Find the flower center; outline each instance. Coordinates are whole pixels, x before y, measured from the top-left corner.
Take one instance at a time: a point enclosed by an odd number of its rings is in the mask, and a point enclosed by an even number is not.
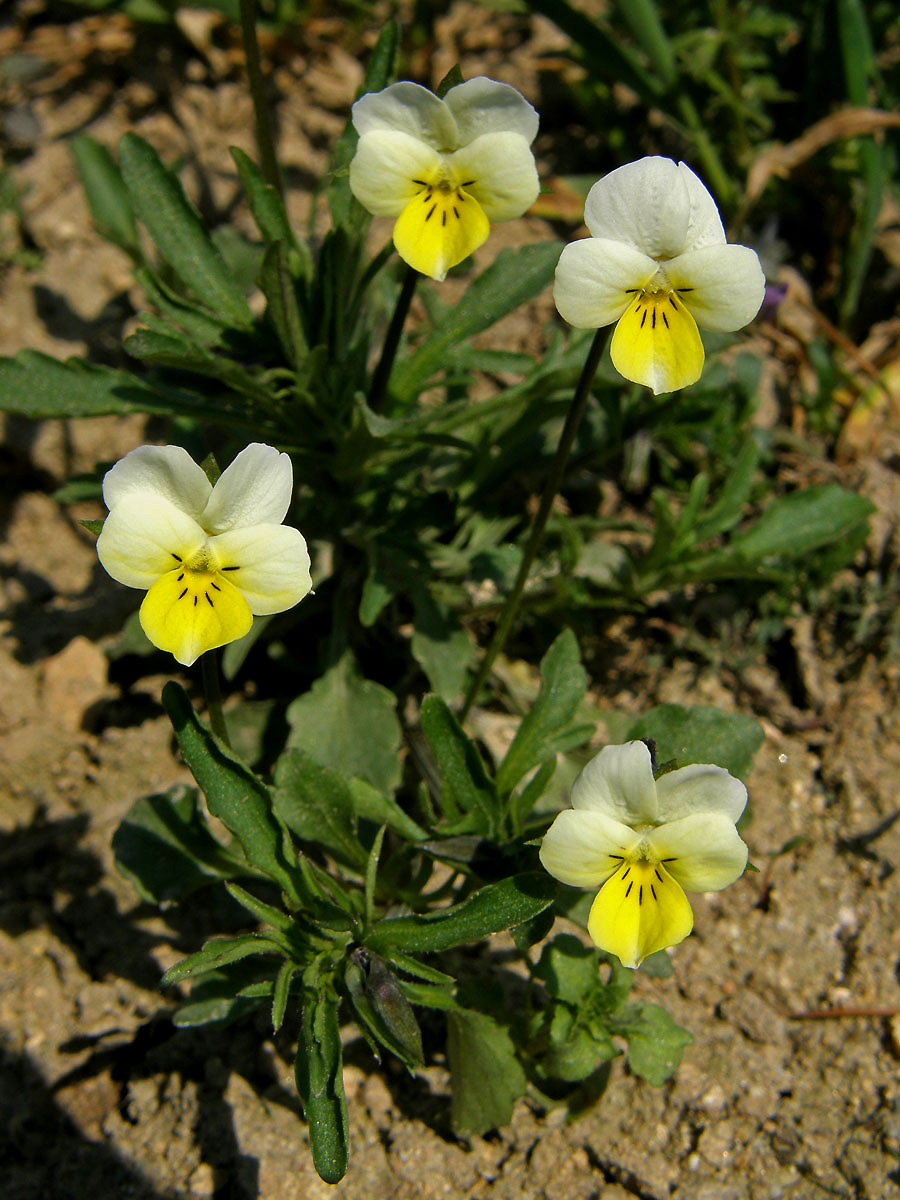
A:
[[[196,608],[202,602],[214,609],[223,592],[220,572],[235,572],[241,570],[239,565],[219,566],[218,558],[206,542],[186,558],[170,552],[179,568],[174,582],[182,584],[175,600],[176,605],[183,603]]]

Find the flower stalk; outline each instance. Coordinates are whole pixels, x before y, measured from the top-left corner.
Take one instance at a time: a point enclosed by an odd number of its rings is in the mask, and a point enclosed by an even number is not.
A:
[[[224,714],[216,650],[210,650],[203,654],[200,659],[203,685],[210,726],[215,737],[231,750],[231,745]]]
[[[541,543],[553,503],[561,487],[569,457],[590,393],[592,383],[607,341],[606,331],[601,329],[594,336],[566,418],[523,554],[517,577],[501,611],[495,631],[467,693],[459,718],[460,722],[465,721],[498,655],[503,648],[516,617],[527,579]]]
[[[419,277],[419,272],[409,265],[406,271],[402,285],[386,335],[379,361],[373,374],[368,403],[370,408],[377,413],[381,412],[386,398],[388,384],[405,323],[408,315]]]

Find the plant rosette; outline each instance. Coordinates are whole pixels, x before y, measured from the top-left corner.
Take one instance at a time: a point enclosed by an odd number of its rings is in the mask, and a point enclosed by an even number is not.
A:
[[[702,182],[686,164],[653,155],[618,168],[592,186],[585,203],[585,221],[591,236],[565,246],[557,267],[553,298],[562,317],[577,328],[598,328],[617,323],[609,346],[613,365],[625,379],[648,386],[656,394],[684,388],[700,379],[705,353],[698,328],[728,332],[744,327],[757,315],[765,294],[765,278],[756,252],[745,246],[728,244],[716,204]]]
[[[571,791],[572,809],[559,813],[543,839],[539,857],[546,870],[561,882],[578,887],[600,889],[589,913],[588,932],[598,947],[617,956],[625,967],[636,968],[643,959],[688,937],[693,927],[693,914],[685,892],[719,891],[734,882],[745,870],[749,851],[734,827],[748,800],[745,786],[722,768],[711,764],[692,764],[654,778],[651,754],[645,742],[633,741],[623,745],[605,747],[577,776]]]
[[[290,456],[258,442],[245,447],[213,486],[202,468],[179,446],[142,446],[129,453],[104,476],[103,497],[109,511],[96,545],[103,568],[120,584],[148,590],[140,609],[140,623],[150,641],[188,667],[204,652],[243,637],[251,628],[253,616],[273,614],[291,608],[311,590],[310,561],[305,540],[297,529],[282,525],[293,495],[293,471]]]

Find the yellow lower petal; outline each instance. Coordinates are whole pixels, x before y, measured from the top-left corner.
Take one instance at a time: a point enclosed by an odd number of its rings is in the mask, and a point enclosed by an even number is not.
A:
[[[624,864],[604,885],[594,901],[589,915],[588,932],[596,944],[602,949],[617,956],[625,967],[636,968],[644,958],[659,950],[679,943],[692,931],[693,913],[683,890],[662,865],[639,861]]]
[[[443,183],[423,188],[407,205],[398,218],[393,233],[394,244],[400,257],[417,271],[438,281],[443,280],[448,270],[463,260],[488,238],[489,222],[478,202],[462,188]]]
[[[140,609],[141,625],[150,641],[159,648],[172,653],[178,662],[189,666],[205,651],[227,644],[245,635],[252,625],[252,614],[246,601],[237,589],[219,573],[191,571],[180,569],[165,574],[149,590]]]
[[[699,379],[704,361],[703,345],[693,317],[676,294],[661,292],[657,293],[643,292],[637,295],[618,322],[610,344],[611,359],[616,370],[628,380],[648,386],[655,394],[672,391],[685,387]]]

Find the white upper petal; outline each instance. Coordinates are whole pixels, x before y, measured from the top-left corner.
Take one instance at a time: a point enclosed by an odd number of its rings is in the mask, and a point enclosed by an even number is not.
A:
[[[566,810],[558,815],[543,839],[540,851],[540,861],[548,872],[563,883],[581,887],[598,887],[622,865],[622,859],[639,844],[640,838],[630,827],[619,822],[602,812],[591,810]]]
[[[228,571],[227,578],[242,594],[254,615],[264,615],[283,611],[293,606],[311,590],[310,560],[305,540],[297,529],[279,524],[264,524],[259,526],[238,528],[210,539],[209,545],[221,566],[238,566],[238,570]]]
[[[667,822],[698,813],[723,815],[733,823],[739,819],[747,803],[747,789],[741,781],[733,777],[723,768],[710,764],[692,764],[660,776],[656,782],[660,821]]]
[[[568,244],[563,250],[557,267],[553,295],[558,310],[566,321],[578,328],[600,328],[618,320],[633,298],[633,289],[641,290],[657,271],[656,261],[624,242],[598,238],[587,238]]]
[[[654,822],[657,818],[656,784],[653,777],[651,757],[647,747],[642,741],[634,741],[621,745],[606,746],[587,764],[576,778],[572,786],[571,801],[574,809],[599,811],[628,826],[636,826]]]
[[[456,123],[448,105],[427,89],[417,84],[405,81],[393,84],[379,92],[366,94],[354,103],[351,110],[353,125],[360,136],[376,131],[389,131],[403,132],[441,151],[453,150],[460,144]]]
[[[539,193],[540,187],[534,157],[525,138],[517,133],[498,132],[482,134],[452,156],[448,160],[457,182],[463,183],[474,181],[466,190],[478,201],[490,221],[507,220],[521,215],[533,204]]]
[[[126,496],[113,506],[97,540],[97,551],[101,564],[114,579],[128,586],[148,589],[163,575],[177,568],[180,561],[188,559],[207,541],[204,531],[196,521],[171,501],[150,491],[145,491]]]
[[[701,327],[722,331],[734,331],[749,323],[756,316],[765,295],[765,278],[757,254],[748,247],[724,244],[708,246],[687,252],[665,264],[665,273],[674,288],[692,289],[681,293],[681,299]]]
[[[681,886],[689,891],[698,892],[719,890],[733,883],[742,873],[746,865],[748,852],[733,823],[727,816],[717,813],[700,813],[661,825],[647,839],[652,856],[665,864],[666,868]]]
[[[485,133],[507,132],[521,135],[530,146],[538,131],[539,115],[532,105],[512,86],[480,75],[448,89],[443,101],[454,117],[458,131],[458,146],[463,146]]]
[[[616,169],[595,184],[588,195],[585,207],[585,221],[593,237],[625,242],[655,259],[669,259],[700,246],[725,242],[725,235],[714,200],[697,176],[686,165],[664,157],[650,156]]]
[[[212,487],[204,471],[181,446],[170,445],[166,446],[141,446],[130,452],[106,473],[103,482],[103,499],[110,510],[127,497],[138,494],[164,498],[193,517],[198,517],[208,500]]]
[[[441,171],[443,158],[432,146],[402,131],[375,130],[362,136],[349,169],[349,181],[352,192],[363,206],[375,216],[398,216],[422,186],[413,182],[417,179],[432,182],[431,178]]]
[[[231,529],[268,524],[279,524],[285,517],[293,495],[293,470],[289,455],[265,444],[253,443],[240,452],[218,480],[199,519],[203,527],[210,534],[218,534]]]

